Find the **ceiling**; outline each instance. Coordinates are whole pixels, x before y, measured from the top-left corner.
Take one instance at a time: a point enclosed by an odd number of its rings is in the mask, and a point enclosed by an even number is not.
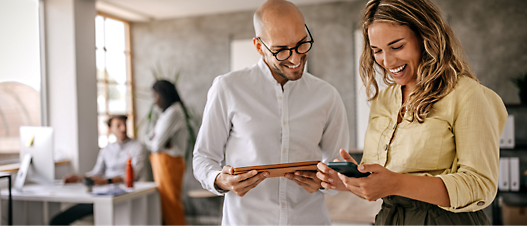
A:
[[[240,11],[255,10],[266,0],[96,0],[96,9],[100,12],[115,16],[133,22],[160,20],[182,17],[206,15],[213,14],[228,13]],[[297,5],[307,5],[312,4],[334,2],[353,1],[355,0],[289,0]]]

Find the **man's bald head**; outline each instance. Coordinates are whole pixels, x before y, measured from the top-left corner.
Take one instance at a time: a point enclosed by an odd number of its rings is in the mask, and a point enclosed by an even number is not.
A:
[[[279,25],[285,23],[295,23],[301,26],[304,26],[305,22],[302,14],[298,8],[292,3],[288,1],[282,0],[268,0],[263,4],[261,5],[254,15],[253,21],[255,30],[256,37],[264,38],[270,32],[274,29],[280,29]]]

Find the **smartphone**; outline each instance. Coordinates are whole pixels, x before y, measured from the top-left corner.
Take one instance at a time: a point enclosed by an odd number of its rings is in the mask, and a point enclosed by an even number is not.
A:
[[[340,173],[348,177],[360,178],[361,177],[366,177],[371,174],[369,172],[365,173],[358,171],[357,166],[357,165],[351,162],[330,162],[326,165],[331,168]]]

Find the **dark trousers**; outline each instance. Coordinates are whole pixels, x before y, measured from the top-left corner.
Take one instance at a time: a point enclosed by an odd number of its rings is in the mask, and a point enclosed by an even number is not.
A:
[[[61,213],[57,215],[50,221],[50,225],[68,225],[86,216],[93,214],[93,204],[78,204],[73,206]]]
[[[474,212],[466,212],[456,213],[444,210],[436,205],[431,204],[407,198],[399,196],[390,196],[383,198],[381,211],[377,214],[375,222],[376,225],[490,225],[490,221],[484,212],[481,210]]]

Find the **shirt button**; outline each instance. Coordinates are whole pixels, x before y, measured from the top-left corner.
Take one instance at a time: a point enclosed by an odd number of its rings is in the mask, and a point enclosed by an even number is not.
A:
[[[480,201],[476,204],[479,206],[482,206],[486,203],[484,201]]]
[[[283,121],[283,124],[286,125],[286,121]]]
[[[385,151],[387,151],[388,147],[389,147],[387,143],[385,146]]]
[[[284,203],[282,203],[282,207],[285,207],[287,205]]]
[[[397,126],[397,125],[396,123],[393,127],[393,130],[395,130]]]
[[[278,99],[281,100],[282,98],[282,96],[279,96]]]
[[[286,153],[286,149],[283,149],[283,153]]]

